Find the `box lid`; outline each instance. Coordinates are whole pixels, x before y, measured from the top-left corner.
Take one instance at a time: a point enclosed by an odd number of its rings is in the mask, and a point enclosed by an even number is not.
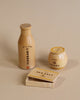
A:
[[[59,72],[49,70],[43,69],[36,67],[38,68],[33,69],[28,75],[29,78],[31,78],[40,80],[50,82],[55,82],[55,81],[59,75]]]

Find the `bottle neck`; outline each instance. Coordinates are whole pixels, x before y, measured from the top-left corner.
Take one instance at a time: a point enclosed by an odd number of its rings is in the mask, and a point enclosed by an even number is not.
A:
[[[29,29],[27,30],[21,30],[21,34],[24,35],[31,35],[31,30]]]

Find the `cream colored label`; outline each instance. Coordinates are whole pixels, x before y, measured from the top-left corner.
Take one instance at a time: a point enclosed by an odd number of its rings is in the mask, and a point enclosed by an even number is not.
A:
[[[33,66],[34,60],[33,56],[34,57],[33,53],[34,55],[33,51],[34,53],[33,47],[31,46],[23,46],[23,48],[25,52],[25,58],[26,66],[30,66],[28,67]]]
[[[33,47],[31,46],[20,46],[19,52],[20,54],[19,61],[20,59],[20,64],[22,67],[23,68],[27,69],[31,68],[35,66],[35,53],[33,52],[35,52]]]
[[[25,52],[26,65],[29,65],[30,61],[30,56],[31,58],[30,54],[31,56],[32,46],[23,46],[23,48]]]

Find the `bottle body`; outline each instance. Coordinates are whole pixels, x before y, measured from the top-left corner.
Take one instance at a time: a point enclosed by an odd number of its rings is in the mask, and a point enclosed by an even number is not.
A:
[[[21,30],[21,34],[19,39],[18,42],[18,46],[19,60],[19,67],[25,69],[27,69],[35,67],[35,43],[33,38],[31,34],[31,30],[29,29],[25,30]]]

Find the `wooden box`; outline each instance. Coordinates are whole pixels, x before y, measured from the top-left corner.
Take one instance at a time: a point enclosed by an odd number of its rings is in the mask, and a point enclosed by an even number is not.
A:
[[[25,85],[29,86],[42,87],[53,88],[57,78],[58,78],[59,74],[59,72],[57,72],[49,70],[38,68],[33,69],[29,74],[28,74],[26,78]]]

